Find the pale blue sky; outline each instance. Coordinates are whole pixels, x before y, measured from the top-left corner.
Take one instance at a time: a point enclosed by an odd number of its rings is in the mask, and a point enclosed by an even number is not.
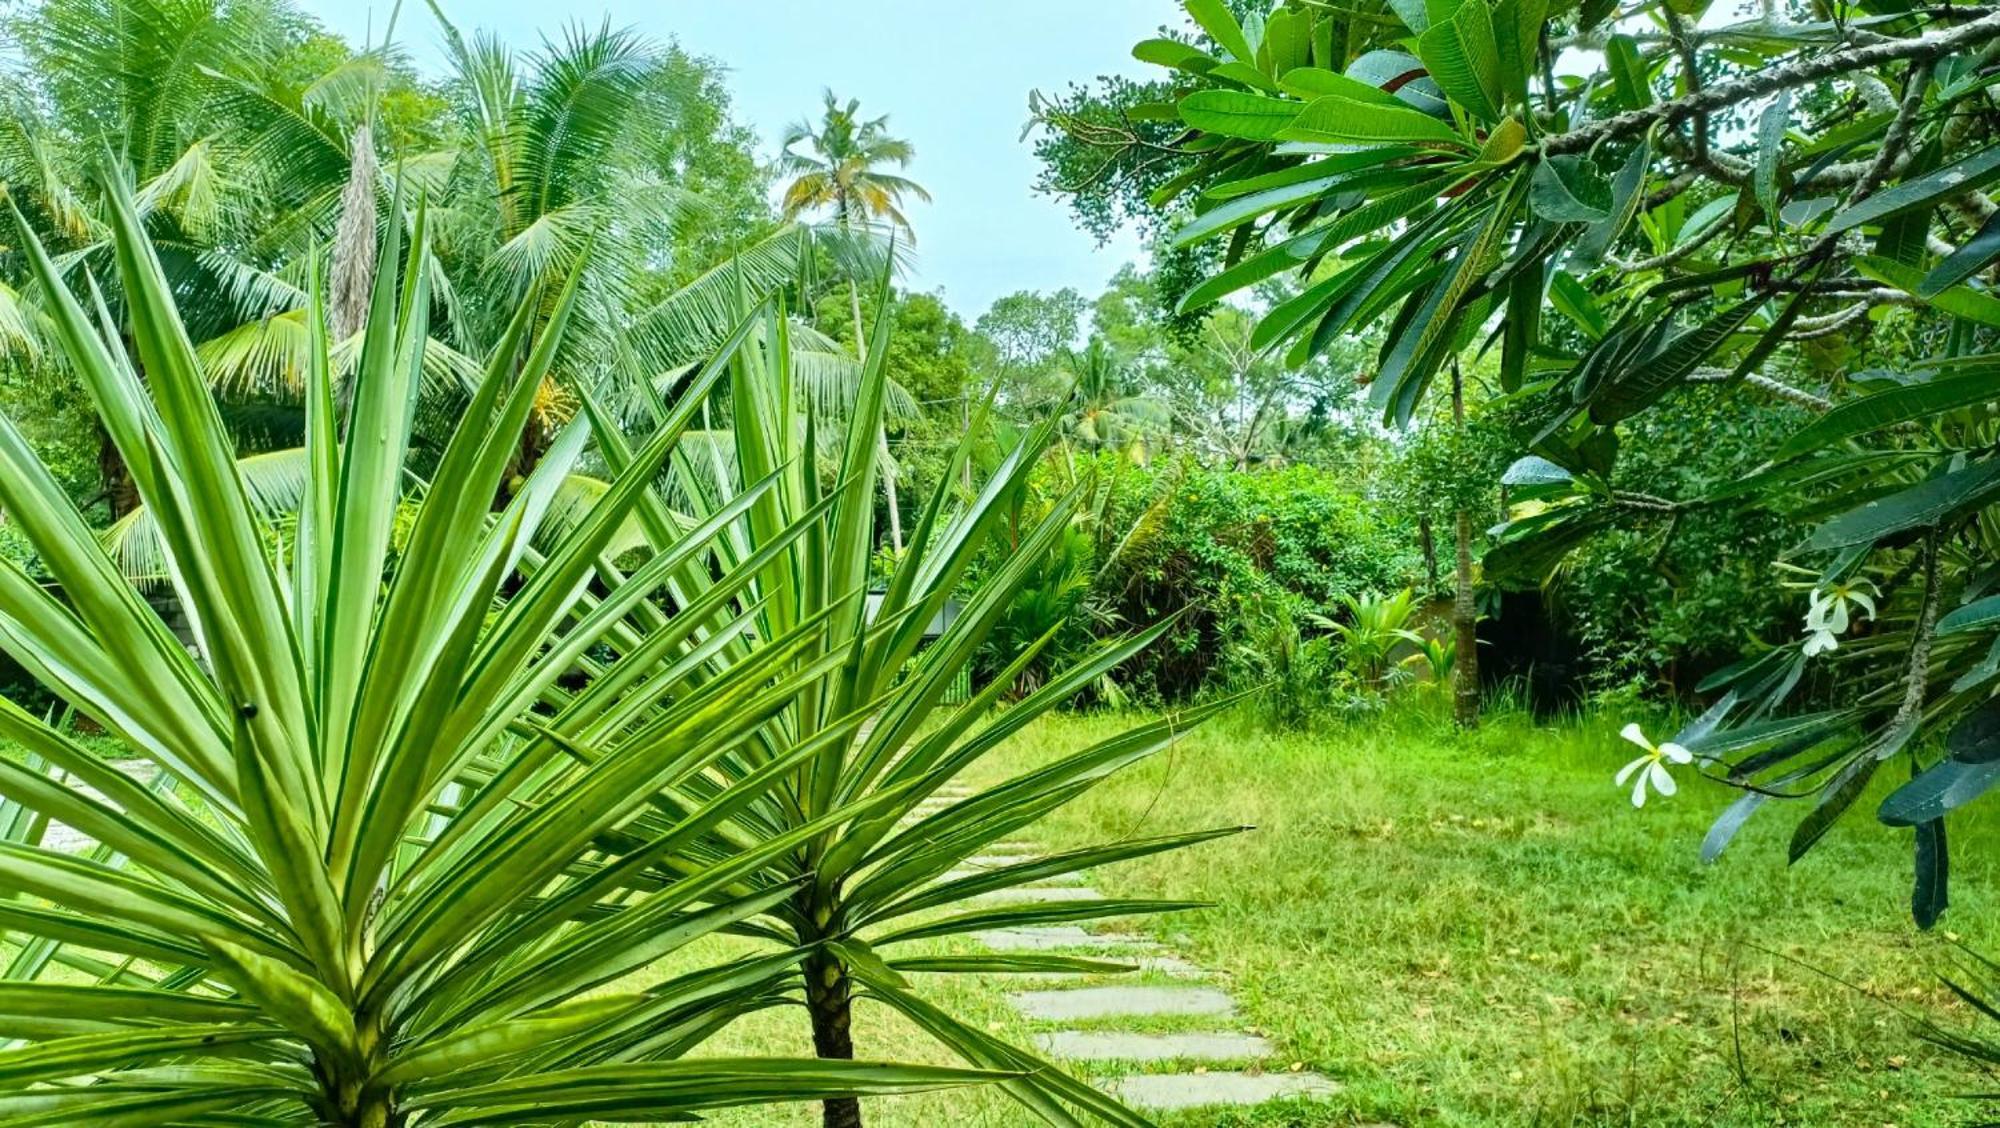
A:
[[[910,210],[919,243],[911,284],[925,290],[942,288],[949,304],[969,320],[1006,292],[1071,286],[1095,295],[1121,263],[1140,256],[1137,240],[1128,233],[1102,249],[1073,226],[1062,202],[1030,192],[1038,166],[1020,137],[1030,89],[1058,90],[1067,82],[1113,71],[1142,77],[1148,69],[1130,59],[1130,46],[1181,14],[1174,0],[865,0],[847,5],[805,0],[656,0],[652,4],[625,0],[576,5],[442,0],[445,11],[460,28],[487,27],[521,48],[535,47],[566,20],[610,21],[714,57],[728,65],[737,118],[759,131],[767,158],[785,125],[817,110],[824,86],[861,101],[865,112],[890,115],[891,129],[917,146],[911,175],[931,190],[936,202]],[[305,4],[333,29],[358,43],[373,20],[378,35],[392,2],[305,0]],[[435,74],[440,64],[437,29],[424,3],[406,0],[396,37],[419,66]]]

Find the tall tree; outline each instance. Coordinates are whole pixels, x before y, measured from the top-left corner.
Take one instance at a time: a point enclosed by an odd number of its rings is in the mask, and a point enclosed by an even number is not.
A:
[[[786,218],[795,218],[807,212],[830,208],[836,222],[844,226],[887,223],[913,243],[916,235],[902,209],[905,196],[929,203],[931,195],[914,180],[886,170],[907,167],[915,156],[913,144],[888,133],[888,117],[862,118],[858,100],[849,99],[844,105],[828,89],[820,122],[802,121],[790,126],[783,137],[778,165],[780,173],[792,178],[783,195]]]
[[[16,45],[15,62],[3,72],[7,109],[0,117],[0,173],[12,200],[40,236],[63,253],[66,270],[85,270],[106,285],[109,309],[123,316],[110,262],[107,177],[129,179],[177,292],[186,294],[181,314],[197,339],[228,330],[263,312],[263,296],[250,280],[276,220],[321,182],[312,169],[290,179],[264,157],[255,140],[271,119],[265,107],[236,95],[254,75],[280,70],[306,34],[306,25],[278,0],[225,4],[214,0],[48,0],[9,11],[0,32]],[[115,514],[136,505],[137,494],[119,450],[101,434],[99,467],[104,497]],[[40,319],[38,314],[13,322],[20,332],[33,332]],[[336,176],[345,171],[343,159],[316,171]]]
[[[864,119],[854,98],[842,104],[830,89],[825,92],[822,120],[797,122],[784,134],[778,163],[780,172],[792,178],[784,193],[784,214],[789,220],[811,211],[830,209],[835,223],[844,230],[884,223],[914,245],[915,233],[902,209],[905,196],[928,202],[931,195],[914,181],[886,169],[907,167],[915,155],[910,141],[888,134],[886,116]],[[886,430],[880,437],[879,454],[883,462],[883,490],[888,510],[892,545],[899,553],[903,546],[896,464],[888,449]],[[850,306],[857,357],[865,360],[859,278],[849,278]]]
[[[1074,98],[1043,103],[1044,121],[1081,144],[1103,143],[1130,169],[1146,144],[1146,176],[1168,176],[1146,206],[1173,210],[1179,244],[1225,246],[1222,268],[1181,299],[1192,308],[1285,273],[1307,287],[1264,313],[1255,339],[1296,363],[1373,326],[1384,333],[1369,398],[1389,423],[1406,423],[1473,348],[1492,349],[1502,391],[1534,405],[1526,456],[1505,475],[1512,499],[1534,503],[1500,531],[1485,560],[1486,576],[1545,577],[1571,549],[1605,530],[1646,526],[1665,543],[1695,508],[1750,505],[1801,516],[1817,527],[1782,563],[1811,575],[1800,635],[1766,641],[1708,683],[1719,702],[1678,738],[1714,777],[1745,792],[1710,834],[1709,857],[1759,808],[1805,804],[1789,854],[1806,854],[1895,758],[1915,776],[1877,807],[1882,822],[1915,828],[1914,917],[1928,927],[1946,906],[1945,816],[1992,788],[2000,609],[1981,568],[2000,548],[2000,464],[1990,439],[2000,313],[1992,292],[2000,258],[2000,110],[1983,75],[2000,53],[2000,12],[1862,0],[1834,11],[1763,9],[1740,22],[1698,19],[1704,4],[1546,0],[1389,0],[1383,9],[1280,0],[1245,18],[1215,0],[1185,0],[1195,29],[1142,42],[1134,54],[1169,69],[1171,106],[1144,107],[1147,120],[1176,122],[1166,142],[1091,131],[1093,108]],[[1756,395],[1818,416],[1770,450],[1771,468],[1689,498],[1612,485],[1626,424],[1664,400]],[[1832,339],[1855,350],[1829,381],[1810,362]],[[1866,356],[1898,373],[1886,381],[1857,364]],[[1865,620],[1867,645],[1841,642]]]

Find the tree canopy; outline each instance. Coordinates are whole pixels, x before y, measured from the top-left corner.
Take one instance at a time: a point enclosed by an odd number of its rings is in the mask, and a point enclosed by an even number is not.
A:
[[[1744,18],[1696,1],[1410,0],[1337,7],[1291,0],[1233,11],[1218,0],[1187,0],[1191,26],[1136,45],[1134,56],[1163,70],[1152,84],[1105,84],[1038,101],[1049,186],[1078,192],[1084,219],[1149,210],[1179,247],[1215,247],[1216,268],[1178,297],[1191,310],[1277,277],[1296,278],[1296,292],[1261,306],[1251,345],[1300,367],[1359,333],[1379,334],[1368,399],[1390,424],[1411,421],[1442,373],[1491,357],[1495,395],[1519,401],[1529,453],[1503,479],[1518,507],[1484,560],[1487,577],[1535,581],[1592,538],[1636,526],[1671,541],[1687,514],[1743,506],[1802,518],[1809,531],[1780,561],[1810,589],[1806,631],[1708,680],[1717,703],[1681,740],[1745,796],[1710,836],[1711,855],[1759,806],[1803,804],[1792,856],[1808,851],[1886,762],[1902,758],[1917,776],[1879,808],[1883,822],[1918,828],[1915,916],[1928,924],[1946,903],[1943,816],[1990,786],[1991,683],[2000,671],[1981,562],[1992,558],[1998,475],[1983,421],[1992,407],[2000,219],[1983,189],[2000,175],[2000,113],[1983,74],[2000,46],[2000,13],[1871,2],[1794,9],[1769,2]],[[1704,397],[1794,404],[1812,417],[1767,446],[1756,470],[1679,497],[1625,485],[1616,468],[1649,409]],[[1809,690],[1823,677],[1854,687],[1834,708]],[[1866,619],[1866,638],[1841,641]]]

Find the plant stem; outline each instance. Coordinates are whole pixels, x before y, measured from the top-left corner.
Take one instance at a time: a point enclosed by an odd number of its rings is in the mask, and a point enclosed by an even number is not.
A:
[[[816,1055],[821,1059],[852,1060],[854,1056],[851,1023],[851,984],[845,967],[838,958],[817,953],[804,962],[806,1004],[810,1017]],[[823,1128],[863,1128],[858,1099],[850,1097],[826,1099],[823,1103]]]

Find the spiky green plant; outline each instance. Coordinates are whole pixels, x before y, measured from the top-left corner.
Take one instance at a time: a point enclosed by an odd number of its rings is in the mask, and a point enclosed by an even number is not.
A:
[[[908,953],[904,945],[984,930],[1193,908],[1189,902],[1156,900],[1005,903],[1010,891],[1055,876],[1233,833],[1239,828],[1144,839],[1001,865],[972,859],[1121,769],[1160,751],[1223,702],[1160,719],[954,802],[928,801],[1028,724],[1160,637],[1164,623],[1096,650],[1003,709],[1009,690],[1055,636],[1054,627],[1024,645],[988,683],[958,704],[951,692],[1071,523],[1092,488],[1082,481],[1053,503],[991,574],[967,581],[979,547],[1006,529],[1011,498],[1052,441],[1053,422],[1032,429],[969,498],[956,488],[983,426],[976,423],[954,455],[869,612],[862,601],[877,535],[873,490],[890,318],[881,301],[857,404],[846,414],[844,454],[832,488],[824,489],[811,458],[818,423],[790,378],[789,325],[774,312],[731,358],[728,406],[734,437],[733,466],[677,469],[676,494],[707,502],[677,514],[655,494],[636,511],[649,535],[671,544],[691,522],[740,508],[722,542],[733,567],[759,569],[743,642],[724,656],[743,661],[814,622],[825,624],[797,656],[793,698],[740,750],[715,761],[719,780],[734,782],[780,773],[776,787],[752,800],[705,845],[726,855],[746,840],[800,839],[801,848],[772,859],[756,884],[783,893],[745,929],[800,952],[807,1014],[818,1055],[843,1060],[855,1054],[852,1001],[863,992],[901,1012],[974,1066],[1020,1072],[1003,1085],[1049,1124],[1075,1124],[1080,1115],[1127,1126],[1146,1123],[1104,1093],[929,1003],[916,981],[933,973],[1106,971],[1118,966],[1054,955],[996,954],[962,958]],[[836,1098],[824,1106],[828,1126],[859,1125],[857,1103]],[[609,464],[620,471],[638,456],[602,427]],[[705,578],[689,572],[683,597],[696,598]],[[663,796],[658,809],[673,812],[687,797]]]
[[[1318,615],[1312,617],[1317,624],[1330,630],[1339,642],[1341,660],[1356,676],[1372,686],[1379,686],[1386,676],[1390,654],[1400,643],[1422,644],[1422,636],[1407,626],[1417,609],[1413,590],[1406,588],[1388,597],[1372,591],[1357,596],[1342,594],[1340,600],[1348,614],[1345,622]]]
[[[807,616],[713,668],[709,655],[750,627],[728,607],[759,567],[714,567],[714,535],[770,494],[760,486],[669,542],[607,595],[595,576],[606,547],[751,326],[689,380],[687,395],[585,514],[545,551],[528,547],[588,429],[571,427],[497,514],[494,501],[576,292],[525,302],[496,347],[464,415],[398,531],[428,308],[422,210],[407,263],[376,278],[350,415],[337,428],[321,288],[315,282],[305,501],[295,530],[274,555],[129,192],[120,187],[110,209],[133,358],[85,311],[31,233],[23,241],[65,350],[158,525],[171,583],[197,640],[186,648],[127,582],[11,421],[0,419],[0,508],[35,547],[52,588],[0,561],[0,647],[123,746],[119,759],[100,759],[67,728],[0,701],[0,735],[30,754],[0,760],[10,833],[58,820],[102,845],[70,855],[19,832],[0,842],[0,925],[12,957],[0,998],[0,1120],[11,1125],[337,1125],[343,1128],[686,1119],[694,1109],[755,1101],[892,1092],[992,1076],[982,1071],[778,1060],[678,1059],[712,1029],[791,983],[804,952],[790,946],[634,989],[628,976],[690,940],[786,903],[804,883],[744,883],[845,820],[875,816],[880,803],[835,804],[720,856],[686,849],[852,731],[854,719],[833,718],[762,771],[713,787],[669,818],[634,822],[654,793],[679,793],[828,674],[822,621]],[[663,612],[651,602],[661,581],[680,566],[707,570],[712,598]],[[770,530],[773,545],[815,530]],[[400,258],[392,224],[382,263]]]

